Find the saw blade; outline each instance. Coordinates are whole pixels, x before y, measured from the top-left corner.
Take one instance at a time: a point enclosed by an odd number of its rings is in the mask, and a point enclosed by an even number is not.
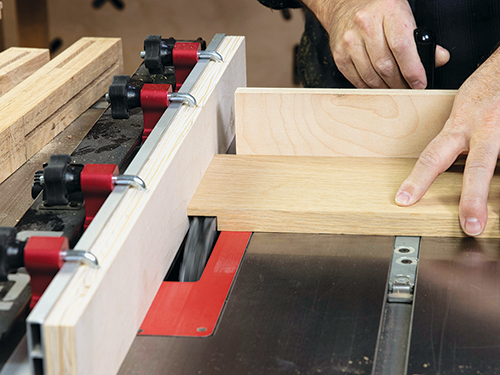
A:
[[[190,281],[198,281],[200,278],[213,248],[217,235],[216,218],[210,217],[193,217],[189,229],[185,245],[183,257],[180,267],[179,276],[179,281],[189,282]]]

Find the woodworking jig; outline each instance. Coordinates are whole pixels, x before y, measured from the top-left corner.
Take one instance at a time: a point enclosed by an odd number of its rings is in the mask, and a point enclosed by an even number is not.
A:
[[[479,239],[464,237],[457,217],[463,167],[459,162],[439,178],[425,197],[413,208],[396,207],[393,196],[427,143],[440,131],[452,108],[454,91],[265,89],[246,88],[245,39],[218,34],[207,44],[202,40],[178,40],[149,35],[144,41],[143,63],[131,77],[120,75],[119,39],[86,39],[51,61],[0,98],[0,108],[19,108],[17,120],[3,110],[2,140],[18,153],[3,148],[1,197],[14,194],[16,184],[29,175],[32,198],[16,223],[0,228],[0,303],[2,344],[14,336],[16,320],[26,324],[27,331],[3,367],[0,374],[333,374],[344,373],[367,374],[495,374],[500,372],[499,276],[498,257],[500,180],[496,174],[491,187],[488,227]],[[14,99],[49,74],[60,74],[57,85],[29,104]],[[96,48],[79,61],[81,50]]]

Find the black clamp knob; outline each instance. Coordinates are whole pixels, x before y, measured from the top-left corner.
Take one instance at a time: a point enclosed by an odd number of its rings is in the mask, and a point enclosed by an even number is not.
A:
[[[150,74],[165,74],[165,68],[173,66],[173,50],[175,46],[176,40],[172,38],[162,39],[160,35],[148,35],[144,41],[144,56],[145,66],[148,70]]]
[[[435,59],[436,43],[436,36],[434,32],[424,27],[420,27],[414,30],[414,36],[417,47],[418,54],[425,69],[427,80],[427,88],[430,89],[434,88]]]
[[[112,84],[109,87],[107,99],[111,104],[112,117],[115,119],[127,119],[130,117],[129,110],[141,106],[141,96],[140,94],[141,88],[132,86],[130,76],[126,75],[114,75]]]
[[[35,199],[43,190],[43,198],[44,204],[46,207],[67,205],[74,200],[69,196],[73,193],[81,191],[80,176],[84,166],[80,164],[72,164],[70,155],[51,155],[48,163],[44,164],[44,169],[36,172],[34,177],[34,181],[32,187],[32,197]]]
[[[24,266],[24,247],[26,243],[16,240],[17,232],[15,228],[7,227],[0,227],[0,281],[8,281],[7,277],[9,272],[17,270],[19,268]]]

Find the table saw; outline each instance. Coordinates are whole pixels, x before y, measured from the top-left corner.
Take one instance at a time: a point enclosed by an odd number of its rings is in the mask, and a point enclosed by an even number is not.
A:
[[[71,154],[63,168],[82,166],[114,162],[119,170],[110,176],[134,176],[145,185],[114,185],[94,216],[85,212],[88,197],[77,196],[70,215],[44,206],[49,197],[40,194],[16,226],[16,246],[48,232],[68,238],[67,258],[30,312],[17,305],[21,323],[10,324],[1,343],[2,351],[11,354],[0,374],[338,374],[500,374],[500,312],[497,197],[492,196],[489,225],[482,239],[463,237],[457,218],[461,165],[444,174],[418,208],[396,208],[392,198],[400,178],[407,173],[424,145],[441,128],[451,107],[454,92],[399,92],[316,90],[238,89],[235,108],[234,91],[245,85],[244,38],[216,36],[203,50],[218,52],[220,59],[200,59],[177,91],[194,99],[171,102],[145,139],[146,108],[128,108],[131,101],[125,102],[128,118],[116,119],[104,97],[58,137],[74,142],[63,147],[57,139],[36,157],[33,165],[25,165],[0,186],[4,197],[22,180],[40,170],[34,187],[48,189],[46,172],[50,154]],[[29,300],[28,276],[22,269],[10,273],[1,293],[3,304],[14,285],[25,306]],[[125,99],[133,97],[127,89],[141,87],[150,75],[143,64],[129,81],[121,79]],[[73,251],[95,256],[95,264],[69,258]],[[359,186],[364,188],[373,205],[359,198]],[[491,186],[494,195],[500,185],[496,175]],[[24,322],[28,330],[21,340]]]

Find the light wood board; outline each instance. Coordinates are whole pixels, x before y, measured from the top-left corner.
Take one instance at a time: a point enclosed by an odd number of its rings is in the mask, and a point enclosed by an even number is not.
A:
[[[49,49],[25,48],[12,47],[0,53],[0,96],[9,91],[45,64],[50,60]]]
[[[234,135],[234,92],[237,87],[246,85],[244,37],[226,37],[217,51],[224,57],[224,63],[210,62],[191,93],[199,102],[196,108],[182,107],[139,175],[147,184],[147,191],[129,190],[90,250],[96,255],[100,263],[100,268],[96,270],[85,266],[80,267],[45,322],[43,332],[48,374],[112,374],[117,372],[167,271],[170,266],[188,228],[187,206],[214,154],[218,152],[225,152]]]
[[[375,90],[323,89],[282,89],[242,88],[236,92],[236,111],[237,153],[255,155],[338,156],[403,157],[416,158],[441,129],[449,116],[456,91],[420,90]]]
[[[111,81],[112,75],[122,71],[121,41],[117,38],[83,38],[0,98],[0,182],[4,180],[30,157],[44,146],[50,138],[54,136],[107,91],[107,86]],[[74,99],[81,104],[82,100],[78,99],[77,95],[83,95],[87,104],[72,108],[64,107],[67,103]],[[61,108],[64,113],[57,118],[57,124],[49,118]],[[44,122],[49,119],[51,126],[49,138]],[[103,77],[107,78],[106,85],[102,81]]]
[[[212,162],[188,208],[189,215],[216,216],[219,230],[233,231],[324,233],[375,235],[431,236],[463,236],[458,217],[458,206],[462,180],[462,171],[460,166],[441,175],[420,202],[411,207],[399,207],[393,202],[401,182],[407,177],[415,163],[415,159],[403,158],[367,158],[217,155]],[[500,199],[500,175],[496,174],[491,184],[488,223],[482,237],[500,237],[499,219]]]

